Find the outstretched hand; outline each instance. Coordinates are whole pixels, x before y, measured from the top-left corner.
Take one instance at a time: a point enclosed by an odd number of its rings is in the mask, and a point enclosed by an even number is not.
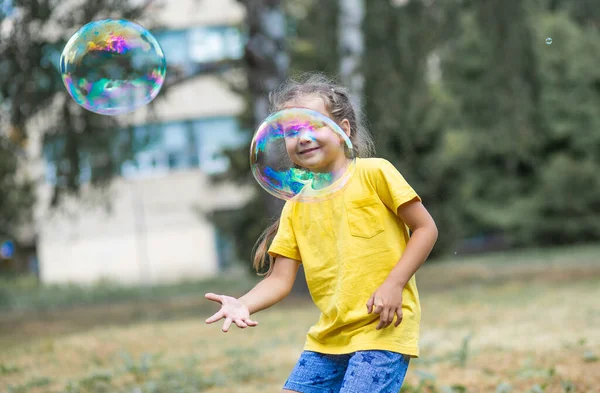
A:
[[[248,308],[240,301],[236,298],[224,295],[219,295],[212,293],[205,294],[205,298],[221,304],[221,309],[205,321],[209,324],[216,322],[223,318],[225,319],[222,329],[223,332],[227,332],[233,322],[240,328],[253,327],[258,325],[258,323],[250,318],[250,314]]]
[[[370,298],[366,304],[368,313],[374,312],[380,315],[380,320],[376,328],[378,330],[390,326],[394,320],[394,316],[397,315],[397,319],[394,325],[395,327],[399,326],[403,318],[402,311],[402,288],[387,282],[384,282],[375,292]]]

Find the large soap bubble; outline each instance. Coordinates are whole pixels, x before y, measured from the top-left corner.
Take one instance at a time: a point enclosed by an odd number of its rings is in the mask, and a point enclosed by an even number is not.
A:
[[[153,100],[159,92],[165,79],[166,69],[166,62],[164,54],[156,39],[143,27],[130,21],[109,19],[90,22],[79,29],[69,40],[63,50],[60,60],[60,69],[63,81],[69,93],[78,104],[90,111],[104,115],[116,115],[131,112]]]
[[[277,198],[302,202],[314,202],[331,198],[344,189],[353,175],[355,168],[355,159],[352,144],[345,132],[331,119],[318,112],[302,108],[290,108],[272,114],[262,123],[256,132],[251,143],[250,160],[253,175],[260,185],[268,192]]]

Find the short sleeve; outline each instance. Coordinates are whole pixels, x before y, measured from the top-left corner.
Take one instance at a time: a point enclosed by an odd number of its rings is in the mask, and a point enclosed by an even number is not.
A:
[[[301,260],[301,258],[294,231],[292,223],[294,202],[288,200],[283,207],[279,223],[279,228],[268,250],[268,254],[274,257],[277,255],[297,260]]]
[[[402,205],[413,200],[421,201],[421,199],[412,187],[408,183],[397,169],[388,161],[382,158],[376,174],[376,188],[379,197],[390,210],[397,214],[398,208]]]

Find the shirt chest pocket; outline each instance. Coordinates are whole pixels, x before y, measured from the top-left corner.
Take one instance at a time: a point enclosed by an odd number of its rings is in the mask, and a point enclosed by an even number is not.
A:
[[[364,238],[371,238],[385,230],[381,215],[381,202],[375,194],[364,198],[344,202],[346,211],[349,228],[349,231],[352,236]]]

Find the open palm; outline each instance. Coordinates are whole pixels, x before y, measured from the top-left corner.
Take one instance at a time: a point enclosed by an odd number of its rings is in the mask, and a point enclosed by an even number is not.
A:
[[[223,332],[227,332],[233,321],[239,328],[243,328],[257,326],[259,322],[250,319],[250,314],[248,308],[240,301],[236,298],[224,295],[219,295],[212,293],[206,293],[205,298],[221,304],[221,309],[205,321],[209,324],[216,322],[223,318],[225,319],[222,328]]]

